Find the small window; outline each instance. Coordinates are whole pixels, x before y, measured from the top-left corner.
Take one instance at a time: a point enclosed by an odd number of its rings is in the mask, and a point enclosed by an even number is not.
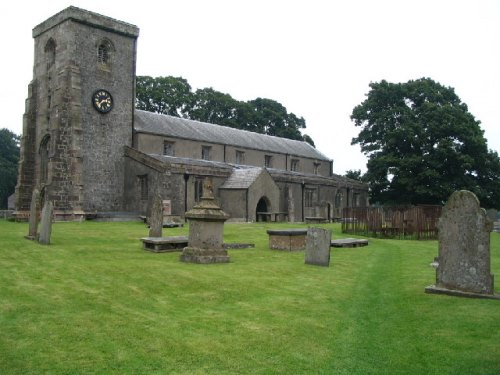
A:
[[[163,155],[170,156],[174,156],[174,142],[164,141],[163,154]]]
[[[140,199],[144,201],[144,200],[148,200],[148,176],[146,175],[140,175],[142,176],[138,176],[139,180],[140,188]]]
[[[305,207],[313,207],[314,189],[306,189],[304,193],[305,194],[304,199],[304,203]]]
[[[97,61],[100,66],[107,66],[111,63],[111,59],[113,51],[113,47],[112,43],[108,40],[102,40],[97,47]]]
[[[297,159],[292,159],[291,162],[291,171],[298,171],[299,169],[299,160]]]
[[[202,146],[202,155],[201,155],[203,160],[211,160],[211,154],[210,156],[211,150],[211,146]]]
[[[200,201],[202,196],[203,196],[203,179],[201,178],[196,178],[194,182],[195,184],[194,188],[195,188],[194,194],[195,196],[194,198],[196,203]]]
[[[319,174],[319,168],[321,164],[318,162],[314,162],[314,174],[317,175]]]
[[[336,196],[335,197],[335,204],[336,208],[340,208],[342,203],[343,197],[342,193],[341,192],[337,192]]]
[[[265,155],[264,158],[264,166],[267,168],[272,168],[272,156],[270,155]]]
[[[236,151],[236,157],[235,155],[236,164],[244,164],[245,160],[245,153],[242,151]]]

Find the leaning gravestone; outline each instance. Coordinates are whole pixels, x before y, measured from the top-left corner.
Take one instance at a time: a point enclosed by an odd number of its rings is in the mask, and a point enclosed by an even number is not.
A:
[[[40,200],[40,194],[39,190],[35,187],[32,194],[32,198],[30,206],[29,227],[29,233],[25,238],[32,240],[36,240],[38,233],[39,210]]]
[[[330,262],[330,253],[331,235],[331,231],[321,228],[309,227],[307,232],[306,241],[305,264],[324,266],[328,267]]]
[[[162,237],[163,217],[163,203],[161,198],[159,194],[156,194],[153,198],[151,208],[149,223],[150,224],[149,237]]]
[[[439,254],[434,263],[436,267],[436,284],[425,289],[427,293],[445,294],[468,297],[489,298],[500,298],[500,295],[494,295],[493,277],[490,273],[490,233],[492,229],[492,222],[487,216],[485,210],[481,208],[477,198],[471,191],[458,191],[453,193],[444,207],[438,224],[439,234]]]
[[[38,239],[38,243],[47,245],[50,244],[52,224],[53,209],[53,205],[52,201],[46,200],[44,206],[42,210],[40,226],[40,231]]]

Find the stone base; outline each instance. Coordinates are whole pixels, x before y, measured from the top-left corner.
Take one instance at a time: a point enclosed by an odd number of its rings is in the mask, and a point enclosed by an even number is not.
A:
[[[465,291],[449,289],[435,286],[436,285],[432,285],[425,288],[425,293],[436,294],[443,294],[453,296],[463,297],[470,298],[495,299],[500,300],[500,294],[486,294],[470,292],[465,292]]]
[[[160,253],[158,252],[169,252],[182,251],[184,247],[186,247],[188,243],[188,236],[171,236],[169,237],[147,237],[141,238],[143,245],[144,250]]]
[[[344,238],[346,239],[332,240],[331,243],[331,247],[346,248],[350,248],[368,246],[368,240],[364,239]]]
[[[298,251],[305,250],[306,244],[307,229],[282,229],[280,230],[267,230],[269,237],[269,248],[273,250]]]
[[[202,264],[221,263],[226,263],[230,262],[229,255],[225,249],[204,249],[189,247],[185,247],[181,256],[180,259],[182,262]]]

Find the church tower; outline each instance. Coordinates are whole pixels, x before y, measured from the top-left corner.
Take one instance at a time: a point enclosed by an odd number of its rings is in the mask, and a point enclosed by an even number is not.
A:
[[[46,199],[53,201],[55,214],[58,218],[72,220],[87,214],[102,212],[119,211],[123,209],[124,169],[123,146],[132,146],[135,91],[136,46],[139,30],[136,26],[74,7],[69,7],[34,28],[33,37],[35,42],[33,80],[29,85],[23,124],[18,183],[16,187],[16,208],[19,213],[29,209],[33,188],[42,189]]]

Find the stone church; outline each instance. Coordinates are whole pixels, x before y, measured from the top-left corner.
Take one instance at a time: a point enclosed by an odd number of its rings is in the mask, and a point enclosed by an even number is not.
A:
[[[33,79],[29,85],[23,124],[18,182],[16,188],[16,211],[21,215],[29,211],[32,193],[35,187],[42,190],[45,198],[53,201],[56,219],[68,220],[119,215],[147,215],[153,196],[159,194],[164,203],[165,214],[173,221],[183,221],[185,212],[191,209],[202,196],[203,178],[212,177],[215,195],[224,211],[228,213],[233,221],[284,220],[300,222],[315,219],[331,220],[340,217],[342,207],[367,206],[368,186],[332,173],[332,161],[307,143],[137,110],[134,106],[135,96],[136,47],[139,30],[136,26],[75,7],[69,7],[33,28],[35,46]]]

